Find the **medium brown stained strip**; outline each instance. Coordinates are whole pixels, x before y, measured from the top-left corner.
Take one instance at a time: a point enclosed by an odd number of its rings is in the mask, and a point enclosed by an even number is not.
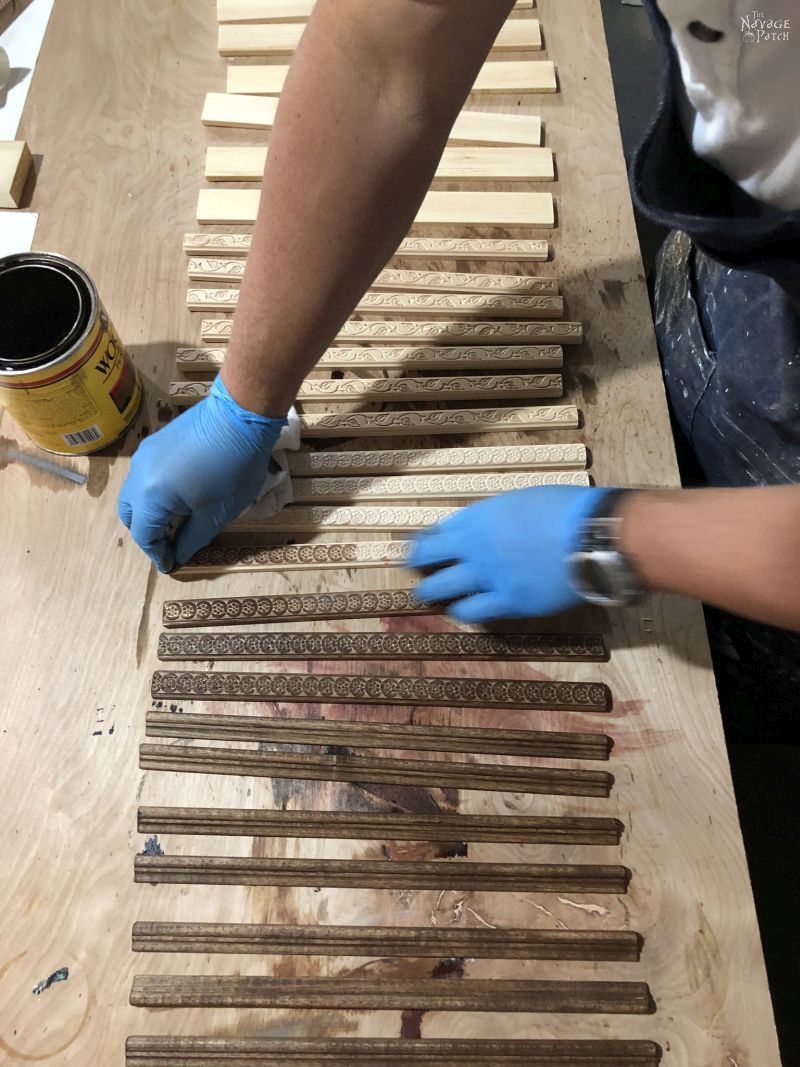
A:
[[[147,736],[279,744],[336,745],[351,748],[373,748],[576,759],[608,760],[611,748],[611,739],[604,734],[562,733],[549,731],[501,730],[468,727],[370,723],[351,720],[313,720],[268,718],[249,716],[163,713],[149,710],[146,719]]]
[[[248,749],[143,744],[140,748],[140,765],[141,769],[307,780],[404,785],[559,795],[609,797],[614,780],[606,771],[598,771],[500,765],[367,757],[264,752]]]
[[[591,1041],[419,1039],[414,1041],[393,1039],[310,1039],[150,1037],[128,1038],[126,1067],[217,1067],[263,1067],[274,1064],[283,1067],[658,1067],[661,1060],[661,1048],[651,1041]]]
[[[168,628],[203,626],[211,624],[241,625],[257,622],[280,622],[335,619],[349,619],[394,616],[438,614],[439,608],[419,603],[410,590],[392,590],[326,594],[301,594],[235,598],[214,598],[165,601],[163,607],[163,625]]]
[[[648,985],[638,982],[550,982],[523,980],[487,980],[419,979],[412,981],[348,977],[318,978],[275,978],[240,976],[196,976],[147,975],[134,977],[130,1000],[134,1007],[199,1007],[326,1008],[344,1010],[399,1010],[619,1014],[650,1014],[654,1008]]]
[[[463,659],[477,660],[572,661],[604,661],[607,657],[604,640],[600,634],[557,634],[433,632],[367,632],[339,633],[308,631],[273,633],[163,633],[159,635],[158,656],[162,661],[181,660],[278,660],[341,659],[440,660]]]
[[[638,962],[643,938],[636,932],[504,929],[443,929],[423,927],[294,926],[241,924],[138,922],[133,926],[132,947],[134,952],[230,953],[347,956],[523,959],[536,960],[584,960]]]
[[[403,564],[412,543],[406,540],[335,542],[275,546],[212,545],[200,550],[192,559],[175,573],[201,574],[227,572],[235,570],[248,572],[266,570],[309,570],[340,569],[354,567],[399,566]]]
[[[154,699],[264,700],[292,703],[326,703],[412,705],[435,707],[469,707],[529,710],[536,709],[606,712],[610,710],[610,691],[605,684],[594,682],[568,682],[513,680],[485,678],[432,678],[367,675],[291,674],[244,672],[155,671],[152,678],[151,693]]]
[[[138,832],[145,834],[164,834],[374,840],[451,841],[547,844],[619,845],[624,825],[618,819],[591,817],[481,815],[446,813],[419,815],[396,812],[383,813],[199,808],[140,807],[138,813]]]

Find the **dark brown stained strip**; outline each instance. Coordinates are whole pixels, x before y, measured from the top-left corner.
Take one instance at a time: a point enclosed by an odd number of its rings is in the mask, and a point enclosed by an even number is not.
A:
[[[277,622],[378,617],[388,615],[418,615],[437,614],[440,608],[420,604],[409,590],[392,590],[326,594],[298,594],[234,598],[214,598],[165,601],[163,607],[163,623],[166,628],[218,625],[240,625],[258,622]]]

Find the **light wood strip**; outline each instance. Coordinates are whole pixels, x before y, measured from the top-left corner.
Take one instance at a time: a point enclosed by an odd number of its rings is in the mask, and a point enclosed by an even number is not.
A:
[[[305,28],[305,22],[259,23],[249,25],[222,23],[219,27],[218,47],[221,55],[227,57],[290,55],[294,52]],[[492,50],[534,51],[542,49],[542,40],[538,18],[510,19],[502,26],[493,43]]]
[[[372,748],[569,759],[609,760],[611,739],[602,734],[570,733],[524,730],[496,730],[481,728],[369,723],[352,720],[312,720],[267,718],[250,716],[195,714],[149,711],[146,716],[146,735],[152,737],[171,737],[186,740],[216,740],[270,744],[336,745],[351,748]],[[180,658],[161,655],[161,649],[172,642],[201,644],[203,636],[221,640],[224,645],[237,641],[246,642],[249,635],[205,635],[163,634],[159,647],[159,658]],[[367,634],[300,635],[302,645],[320,648],[326,637],[344,638],[347,644],[351,637],[371,637]],[[288,644],[297,645],[294,634],[255,635],[260,648],[262,637],[283,647]],[[455,635],[476,639],[486,636],[494,651],[493,659],[502,656],[506,642],[492,639],[491,635]],[[271,656],[260,655],[254,658],[282,658],[279,654]],[[515,646],[521,650],[526,646],[523,639]]]
[[[554,204],[551,192],[440,191],[426,193],[414,222],[424,224],[540,227],[553,227],[555,223]],[[235,224],[253,224],[256,220],[261,194],[259,189],[228,189],[201,189],[198,195],[196,218],[200,225]]]
[[[135,881],[156,884],[279,885],[401,889],[456,889],[467,891],[626,893],[630,878],[628,868],[616,865],[523,864],[479,863],[468,861],[410,861],[298,859],[251,857],[140,855],[135,856]]]
[[[334,339],[334,343],[353,344],[406,345],[415,343],[452,346],[462,344],[493,345],[554,343],[559,344],[580,344],[583,340],[583,328],[581,322],[565,321],[518,321],[514,322],[461,320],[457,321],[402,321],[398,320],[368,321],[350,320],[344,323]],[[232,318],[201,320],[202,340],[225,345],[230,339],[232,328]]]
[[[552,149],[541,147],[451,147],[445,148],[435,175],[441,180],[494,182],[499,181],[527,182],[552,181],[555,176]],[[208,181],[238,181],[261,182],[268,150],[265,146],[212,146],[206,150],[205,176]],[[233,70],[248,70],[244,66]]]
[[[221,23],[234,22],[261,22],[304,21],[310,16],[315,0],[217,0],[217,20]],[[515,10],[531,10],[534,6],[533,0],[516,0]]]
[[[365,618],[436,614],[439,610],[419,603],[410,590],[397,589],[326,594],[306,593],[302,594],[170,600],[164,601],[162,619],[166,628],[191,627],[210,625],[238,625],[259,622],[278,622]]]
[[[213,545],[203,549],[177,572],[191,575],[244,572],[339,570],[353,567],[402,566],[412,542],[402,540],[385,541],[327,542],[280,546]]]
[[[546,240],[436,237],[406,237],[399,245],[395,255],[400,258],[414,260],[473,259],[486,261],[523,262],[534,262],[548,260],[548,244]],[[194,256],[243,257],[248,254],[251,242],[251,234],[209,233],[188,233],[184,235],[183,248],[186,254]]]
[[[290,673],[174,671],[158,670],[152,675],[151,694],[154,699],[257,701],[264,700],[289,703],[359,704],[376,705],[422,705],[428,707],[467,707],[529,710],[544,709],[605,713],[610,711],[610,691],[605,684],[594,682],[571,682],[493,679],[489,678],[429,678],[401,676]],[[202,749],[191,754],[196,761],[212,750]],[[248,754],[236,752],[236,758],[242,758]]]
[[[490,445],[479,447],[428,449],[404,449],[373,451],[311,451],[294,453],[288,458],[289,470],[293,477],[345,476],[430,473],[448,473],[489,469],[508,470],[554,469],[559,470],[584,469],[588,461],[586,446],[579,444],[548,444],[544,445]]]
[[[417,815],[400,812],[346,812],[246,809],[140,807],[138,811],[138,831],[143,834],[161,834],[295,838],[469,842],[491,842],[517,844],[619,845],[624,826],[618,819],[591,817],[554,817],[501,815],[467,815],[452,813]]]
[[[127,1042],[126,1067],[246,1067],[266,1067],[279,1064],[284,1067],[447,1067],[478,1065],[482,1067],[658,1067],[661,1059],[661,1048],[651,1041],[557,1041],[513,1039],[509,1040],[393,1039],[332,1039],[326,1040],[251,1038],[130,1037]]]
[[[416,347],[404,346],[388,347],[376,346],[356,348],[334,347],[324,353],[317,365],[318,369],[368,370],[407,369],[411,372],[437,370],[465,371],[534,369],[538,370],[559,369],[563,366],[563,351],[559,345],[497,345],[499,346]],[[178,348],[176,355],[177,368],[188,373],[216,373],[225,363],[225,348]]]
[[[425,411],[392,411],[322,415],[306,414],[299,416],[301,435],[308,438],[348,438],[364,436],[423,436],[441,433],[457,434],[501,432],[511,430],[537,430],[575,428],[579,425],[578,409],[570,405],[555,407],[480,408],[459,410]]]
[[[640,958],[642,939],[638,933],[626,931],[588,931],[467,928],[463,929],[419,927],[379,927],[330,925],[298,926],[224,923],[135,922],[132,931],[133,952],[233,953],[271,955],[468,958],[543,960],[583,960],[637,962]]]
[[[355,504],[375,502],[402,502],[408,500],[432,501],[441,500],[464,502],[476,500],[492,495],[535,486],[556,485],[571,485],[588,486],[591,480],[585,472],[519,472],[507,474],[498,473],[478,474],[386,476],[382,477],[322,478],[304,478],[292,479],[293,502],[298,505],[327,503],[342,504]]]

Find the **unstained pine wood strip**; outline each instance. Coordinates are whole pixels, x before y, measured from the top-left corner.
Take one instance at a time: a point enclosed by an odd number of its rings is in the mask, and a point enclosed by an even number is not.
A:
[[[465,958],[638,962],[643,938],[637,932],[465,928],[387,927],[326,925],[301,926],[231,923],[139,922],[133,923],[132,948],[134,952],[229,953],[237,954]]]
[[[453,181],[489,181],[534,182],[554,180],[555,174],[552,149],[544,147],[486,147],[450,146],[445,148],[435,174],[437,179]],[[205,176],[208,181],[238,181],[261,182],[268,151],[267,146],[214,146],[206,149]],[[233,70],[248,70],[239,66]]]
[[[140,854],[135,857],[135,882],[158,884],[186,884],[308,886],[337,888],[436,889],[458,889],[463,891],[544,892],[627,893],[631,871],[620,865],[590,865],[503,863],[478,863],[470,861],[409,861],[304,859],[260,857],[181,856]]]
[[[583,1040],[579,1041],[527,1039],[494,1040],[480,1039],[315,1039],[183,1037],[133,1036],[126,1043],[126,1067],[264,1067],[269,1064],[284,1067],[470,1067],[475,1064],[481,1067],[658,1067],[661,1059],[661,1047],[650,1041]]]
[[[299,20],[306,20],[310,15],[316,0],[217,0],[217,19],[219,23],[254,22],[277,22]],[[516,0],[515,10],[528,10],[534,8],[533,0]]]
[[[518,238],[507,239],[436,237],[406,237],[398,247],[395,254],[399,258],[415,260],[476,259],[486,261],[505,261],[534,262],[547,260],[549,252],[547,241]],[[184,235],[183,247],[185,254],[193,256],[247,257],[252,239],[250,234],[205,233],[188,233]]]
[[[490,678],[436,678],[368,675],[283,673],[174,671],[154,671],[150,691],[154,699],[266,700],[279,702],[412,705],[517,709],[550,709],[605,712],[610,711],[610,691],[605,684],[594,682],[571,682]]]
[[[174,573],[205,574],[282,570],[321,570],[357,567],[402,566],[411,547],[411,542],[403,540],[383,541],[326,542],[280,546],[213,545],[203,549]]]
[[[554,64],[547,60],[497,61],[484,63],[471,89],[471,93],[545,93],[556,92],[558,88]],[[248,65],[229,65],[227,75],[227,93],[278,96],[282,91],[289,66],[283,65],[252,64]]]
[[[162,834],[370,840],[452,841],[537,844],[619,845],[624,825],[614,818],[549,816],[467,815],[448,813],[417,815],[400,812],[334,812],[252,809],[140,807],[138,811],[138,831],[144,834]]]
[[[503,471],[540,469],[557,470],[584,469],[588,462],[588,452],[583,444],[547,444],[543,445],[492,445],[458,448],[424,449],[403,449],[364,451],[315,451],[297,452],[288,457],[289,470],[293,477],[335,477],[364,475],[421,474],[433,473],[444,474],[492,469]]]
[[[471,501],[499,493],[537,486],[556,485],[588,486],[591,482],[587,473],[578,471],[560,472],[535,472],[471,474],[402,475],[397,477],[295,478],[292,482],[293,502],[300,505],[333,503],[345,505],[378,502],[401,502],[420,499],[424,500]]]
[[[555,223],[554,200],[550,192],[448,191],[436,191],[427,192],[415,218],[417,224],[494,226],[553,227]],[[202,225],[231,224],[254,224],[258,212],[261,194],[260,189],[229,189],[212,188],[199,190],[195,220]]]
[[[171,737],[186,740],[218,740],[272,744],[340,745],[349,748],[375,748],[575,759],[608,760],[611,746],[611,740],[603,734],[561,733],[545,731],[495,730],[484,728],[450,727],[368,723],[352,720],[313,720],[268,718],[248,716],[179,714],[149,711],[146,718],[146,734],[151,737]],[[178,641],[190,639],[195,635],[161,635]],[[292,634],[276,635],[268,634],[267,637],[291,638]]]
[[[258,23],[252,24],[222,23],[219,27],[218,47],[221,55],[227,57],[289,55],[293,53],[299,42],[305,27],[304,21],[283,23]],[[499,31],[492,45],[492,50],[534,51],[542,49],[542,38],[538,19],[526,18],[506,21]]]
[[[301,436],[312,438],[348,438],[360,436],[423,436],[441,433],[453,434],[498,432],[512,430],[577,428],[579,424],[578,409],[571,405],[547,407],[480,408],[421,411],[410,410],[329,414],[304,414],[299,417]],[[400,515],[386,518],[389,524]],[[355,521],[359,516],[350,516]]]
[[[351,320],[344,323],[334,339],[334,344],[354,344],[405,345],[417,343],[448,346],[465,344],[490,345],[535,345],[543,343],[580,344],[583,339],[582,323],[573,321],[480,321],[465,319],[457,321],[402,321],[398,320],[370,321]],[[233,322],[231,318],[219,319],[202,319],[201,324],[202,341],[225,345],[230,340]]]
[[[390,590],[360,591],[345,593],[314,593],[264,596],[168,600],[163,603],[163,623],[166,628],[214,625],[251,624],[257,622],[306,622],[312,620],[348,619],[436,614],[439,609],[419,603],[410,590]]]
[[[564,364],[563,351],[560,345],[498,345],[494,346],[415,347],[411,346],[355,348],[337,347],[326,350],[317,365],[319,369],[369,370],[404,369],[411,371],[426,370],[474,371],[533,369],[541,370],[560,369]],[[177,369],[190,373],[215,373],[225,364],[225,347],[178,348],[176,355]]]

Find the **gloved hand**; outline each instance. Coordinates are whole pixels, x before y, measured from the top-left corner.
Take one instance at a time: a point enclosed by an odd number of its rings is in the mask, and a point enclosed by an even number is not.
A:
[[[580,603],[580,595],[572,588],[566,558],[577,548],[584,519],[596,511],[607,489],[560,486],[541,486],[512,491],[485,499],[462,509],[418,535],[407,562],[413,568],[440,568],[420,581],[414,593],[423,602],[452,601],[446,611],[456,619],[466,623],[481,623],[500,618],[525,618],[554,614]]]
[[[119,518],[159,570],[167,572],[183,564],[212,540],[219,530],[255,501],[266,479],[271,452],[287,419],[266,417],[239,406],[217,376],[207,397],[142,442],[132,458],[129,472],[121,491],[118,506]],[[172,543],[169,534],[184,520]]]

